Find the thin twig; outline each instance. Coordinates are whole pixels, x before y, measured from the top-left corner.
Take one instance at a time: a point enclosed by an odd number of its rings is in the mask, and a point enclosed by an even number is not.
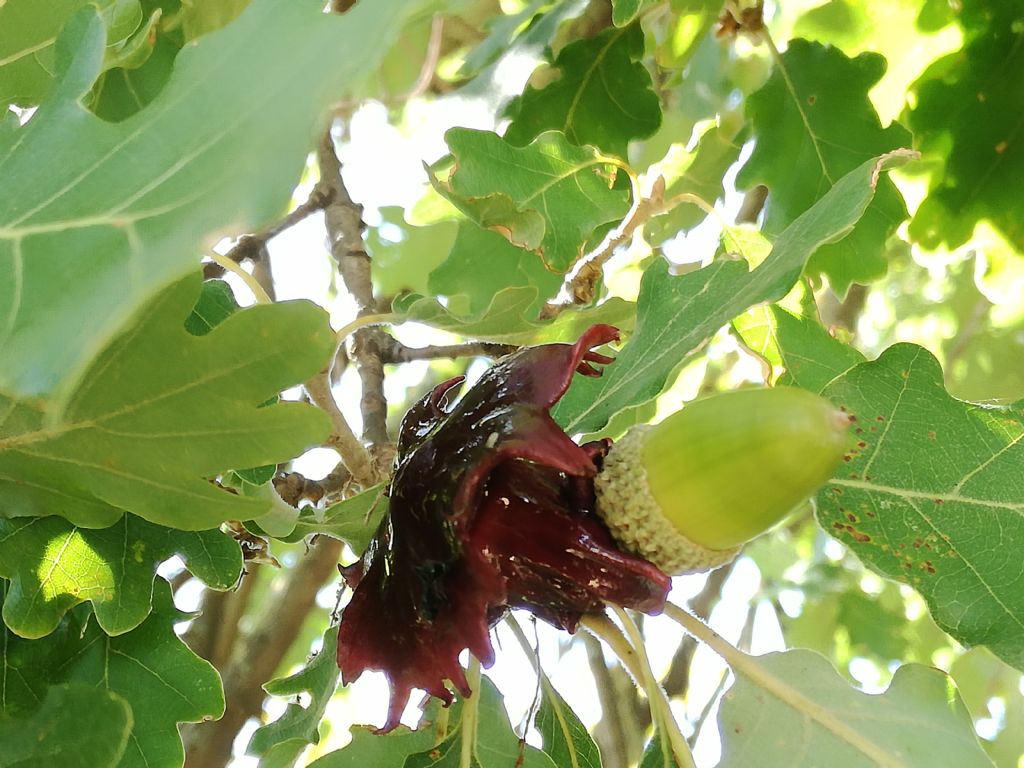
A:
[[[755,224],[767,201],[769,191],[767,186],[763,185],[756,185],[746,192],[740,206],[735,218],[737,224]]]
[[[387,364],[399,364],[419,360],[452,359],[479,356],[494,358],[500,358],[516,351],[520,348],[514,345],[489,342],[474,342],[452,345],[438,345],[419,348],[409,347],[396,340],[392,340],[382,352],[383,362]]]
[[[435,71],[440,57],[443,42],[444,18],[442,14],[436,12],[432,18],[430,36],[425,54],[417,80],[407,92],[397,97],[394,102],[401,103],[417,98],[425,93],[433,80]]]
[[[306,200],[278,221],[266,228],[255,233],[243,235],[223,257],[237,263],[247,260],[258,263],[265,258],[266,243],[286,230],[294,226],[312,214],[323,209],[330,201],[330,192],[317,185]],[[219,263],[205,265],[204,278],[219,277],[225,271],[225,267]]]
[[[581,258],[567,276],[556,302],[545,304],[540,313],[540,319],[549,319],[570,306],[592,303],[597,283],[601,276],[604,265],[618,248],[631,240],[635,230],[663,210],[666,181],[661,175],[656,179],[648,196],[639,195],[634,173],[629,176],[633,184],[633,204],[619,226],[609,232],[597,248]]]
[[[648,196],[639,195],[637,182],[633,184],[633,205],[619,226],[612,230],[594,250],[581,258],[567,276],[556,299],[546,304],[539,314],[540,319],[550,319],[572,306],[586,305],[593,301],[597,283],[602,275],[604,266],[618,248],[630,242],[636,230],[655,217],[666,213],[683,204],[697,205],[708,214],[717,217],[724,228],[728,225],[712,205],[694,193],[680,193],[668,200],[664,198],[666,183],[664,177],[659,176],[654,182]],[[631,172],[631,181],[636,176]]]
[[[254,258],[258,248],[283,232],[299,223],[314,213],[324,209],[326,205],[330,203],[332,196],[331,190],[318,185],[314,186],[307,200],[299,205],[280,220],[268,227],[255,233],[241,237],[238,241],[225,256],[237,262]]]
[[[730,672],[727,666],[723,670],[719,682],[694,723],[693,732],[687,741],[691,748],[694,748],[702,730],[712,711],[716,702],[717,702],[723,693],[730,679]]]
[[[628,679],[628,675],[616,666],[614,670],[607,665],[600,641],[593,635],[585,632],[581,634],[587,653],[588,663],[595,680],[603,717],[595,729],[594,736],[600,746],[603,765],[607,768],[627,768],[634,760],[630,757],[638,756],[642,743],[642,733],[631,728],[627,734],[627,726],[632,726],[634,721],[623,710],[633,711],[637,699],[631,681],[629,685],[631,693],[628,703],[620,696],[613,673],[617,672]],[[644,706],[643,712],[650,711]]]
[[[337,451],[354,478],[365,488],[374,484],[377,478],[373,468],[371,459],[366,449],[355,435],[335,400],[331,387],[329,371],[325,370],[304,383],[304,387],[313,403],[330,416],[332,427],[332,432],[326,444]]]

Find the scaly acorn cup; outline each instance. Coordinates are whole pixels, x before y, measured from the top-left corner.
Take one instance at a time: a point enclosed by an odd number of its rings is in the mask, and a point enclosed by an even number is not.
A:
[[[741,545],[771,528],[831,477],[848,447],[850,418],[828,401],[803,389],[789,388],[749,389],[715,395],[693,402],[655,426],[634,427],[611,448],[596,479],[597,510],[620,545],[657,565],[664,572],[676,575],[701,571],[732,561]]]

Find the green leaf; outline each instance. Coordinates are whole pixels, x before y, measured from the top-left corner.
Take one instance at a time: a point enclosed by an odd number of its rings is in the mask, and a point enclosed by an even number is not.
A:
[[[633,21],[642,9],[653,4],[654,0],[612,0],[612,16],[613,24],[618,27],[622,27]]]
[[[820,765],[824,754],[830,766],[909,768],[932,765],[988,768],[992,765],[976,740],[970,715],[948,677],[937,669],[914,664],[900,666],[885,694],[867,695],[847,685],[825,658],[811,651],[797,650],[754,657],[745,656],[743,668],[733,668],[738,680],[725,696],[719,713],[719,727],[724,739],[720,768],[748,767],[754,755],[759,768],[807,768]]]
[[[350,498],[330,506],[325,511],[306,506],[301,510],[293,531],[287,537],[278,537],[293,543],[313,534],[322,534],[343,540],[357,553],[364,552],[389,508],[385,483],[372,487]]]
[[[249,4],[251,0],[218,0],[214,3],[207,0],[181,0],[181,10],[178,17],[180,21],[187,40],[191,40],[221,28],[233,21]]]
[[[422,723],[416,731],[401,725],[394,730],[384,735],[377,734],[372,728],[357,725],[351,730],[352,741],[345,747],[325,755],[311,763],[309,768],[367,768],[371,766],[387,767],[404,765],[406,758],[429,749],[435,744],[436,734],[430,723]],[[452,710],[453,716],[456,712],[457,703]]]
[[[87,5],[94,6],[107,30],[107,50],[112,53],[137,30],[142,21],[142,12],[138,0],[8,0],[0,6],[0,27],[5,33],[0,40],[0,108],[12,102],[27,107],[38,104],[53,84],[57,60],[55,43],[59,32],[71,16]],[[107,59],[104,66],[112,66],[113,60]]]
[[[240,309],[232,289],[226,281],[214,279],[204,281],[200,295],[191,313],[185,322],[185,327],[188,332],[197,336],[204,335]],[[221,482],[231,487],[240,487],[245,491],[245,485],[261,486],[270,482],[277,470],[275,463],[262,466],[244,469],[235,469]],[[276,403],[280,399],[273,395],[264,405]]]
[[[508,101],[523,92],[536,66],[549,60],[548,53],[563,24],[583,14],[591,4],[586,0],[560,0],[556,2],[545,3],[547,10],[535,16],[508,46],[501,43],[502,54],[472,78],[466,85],[439,99],[439,103],[464,104],[468,101],[478,101],[485,105],[494,116],[499,116]]]
[[[511,727],[501,694],[489,678],[482,676],[480,689],[472,695],[481,697],[478,703],[478,722],[471,752],[471,768],[499,768],[503,766],[518,766],[522,768],[556,768],[555,764],[548,755],[520,740]],[[453,730],[450,736],[431,750],[409,757],[405,763],[405,768],[464,768],[461,759],[462,740],[467,736],[461,726]],[[570,768],[568,765],[558,765],[557,768]]]
[[[186,532],[154,525],[127,513],[114,526],[104,529],[85,529],[74,526],[61,517],[0,520],[0,576],[10,579],[10,588],[3,609],[3,620],[11,630],[25,638],[38,638],[53,632],[68,609],[90,600],[99,625],[109,635],[120,635],[137,627],[151,611],[156,570],[160,563],[174,555],[180,555],[192,573],[213,589],[227,590],[238,581],[242,564],[241,551],[236,541],[218,531]]]
[[[153,7],[149,23],[153,25],[148,29],[141,28],[132,38],[131,43],[138,48],[130,60],[103,72],[97,80],[88,98],[89,107],[98,117],[111,122],[122,121],[135,114],[156,98],[169,79],[177,55],[184,43],[184,36],[179,28],[168,29],[170,23],[157,23],[165,20],[157,18],[157,12],[163,9],[151,1],[146,4],[146,9]]]
[[[855,348],[832,337],[817,319],[795,315],[777,305],[771,305],[751,311],[734,323],[746,344],[756,353],[786,368],[777,383],[781,385],[794,385],[815,392],[821,392],[827,384],[853,367],[865,361],[865,356]]]
[[[651,77],[641,61],[644,54],[644,35],[639,25],[635,24],[625,28],[609,28],[595,37],[576,41],[564,47],[553,64],[559,78],[541,89],[530,87],[517,102],[515,117],[504,135],[505,140],[515,146],[524,146],[549,129],[560,131],[576,145],[593,145],[606,152],[625,158],[629,140],[650,137],[658,128],[661,121],[660,100],[652,89]]]
[[[1018,86],[1024,76],[1024,13],[1019,3],[1003,1],[987,3],[967,2],[961,16],[966,41],[964,47],[926,72],[916,89],[916,108],[909,112],[909,124],[926,155],[942,159],[943,167],[933,175],[928,196],[916,213],[909,229],[912,237],[931,249],[945,243],[951,249],[969,240],[977,222],[988,219],[1020,250],[1024,250],[1024,225],[1019,214],[1024,201],[1024,141],[1020,129],[1020,116],[1024,110],[1024,91]]]
[[[461,309],[461,314],[480,315],[487,311],[495,296],[504,288],[534,286],[536,290],[536,298],[532,305],[524,310],[523,318],[536,317],[544,302],[557,292],[562,280],[560,276],[547,270],[535,254],[513,245],[503,236],[475,225],[471,222],[464,221],[459,223],[457,235],[447,259],[429,274],[428,287],[431,294],[448,296],[448,307]]]
[[[225,280],[209,280],[203,282],[199,297],[189,316],[185,319],[185,327],[188,332],[196,336],[203,336],[240,309],[232,289]]]
[[[638,768],[680,768],[670,750],[663,746],[663,741],[661,733],[656,731],[654,736],[645,749]]]
[[[737,177],[737,184],[745,189],[761,183],[770,188],[764,228],[770,237],[779,233],[866,159],[910,144],[911,135],[896,122],[883,129],[867,94],[884,72],[885,60],[876,54],[863,54],[850,60],[840,50],[797,39],[790,42],[767,85],[747,99],[746,110],[755,132],[755,149]],[[885,243],[906,216],[906,207],[891,180],[881,179],[876,197],[852,232],[839,242],[822,247],[807,265],[810,272],[827,274],[834,289],[843,296],[851,282],[868,282],[886,273]]]
[[[82,527],[108,527],[127,510],[157,524],[188,530],[210,529],[229,519],[250,520],[271,511],[271,500],[246,498],[218,488],[206,478],[224,470],[281,462],[320,442],[330,428],[323,413],[302,403],[283,403],[259,408],[269,397],[319,371],[336,345],[322,309],[305,302],[256,306],[237,313],[203,337],[191,336],[182,325],[194,305],[200,283],[198,273],[149,302],[130,332],[105,350],[74,393],[60,421],[51,422],[29,405],[0,398],[0,514],[11,517],[59,514]]]
[[[627,330],[632,326],[634,307],[632,303],[614,297],[597,306],[577,311],[564,311],[550,321],[531,321],[531,309],[537,306],[538,300],[537,288],[532,287],[505,288],[496,293],[488,307],[477,315],[459,316],[440,304],[435,297],[424,297],[413,294],[395,301],[394,309],[406,319],[426,324],[468,337],[512,344],[530,344],[563,341],[575,341],[585,329],[596,323],[605,323]]]
[[[42,705],[30,718],[23,720],[0,717],[0,744],[4,744],[0,756],[0,768],[51,768],[58,765],[62,768],[115,768],[124,753],[132,727],[132,710],[122,698],[108,691],[100,691],[83,684],[54,686],[50,688]]]
[[[994,408],[957,401],[944,391],[940,366],[932,355],[916,345],[900,344],[889,348],[878,360],[858,365],[825,389],[823,394],[855,417],[858,442],[848,461],[818,496],[819,523],[877,571],[913,586],[922,594],[939,626],[965,645],[985,645],[1010,664],[1024,670],[1024,558],[1024,477],[1018,469],[1024,464],[1024,407]]]
[[[528,29],[538,15],[557,3],[553,0],[533,0],[518,12],[507,15],[492,16],[483,23],[488,32],[487,37],[466,55],[458,71],[458,77],[466,79],[473,77],[510,48],[516,38],[524,29]]]
[[[38,640],[23,640],[0,626],[0,671],[7,684],[1,705],[5,713],[20,716],[37,711],[49,688],[66,683],[80,683],[120,697],[131,706],[133,723],[128,746],[117,768],[147,768],[158,765],[182,765],[184,753],[176,724],[220,717],[225,705],[219,676],[212,666],[192,653],[174,633],[173,624],[182,618],[173,605],[169,585],[160,579],[154,592],[154,611],[139,627],[128,633],[110,638],[89,618],[90,614],[83,606],[69,612],[55,633]]]
[[[525,147],[515,147],[492,132],[453,128],[446,133],[446,140],[455,159],[455,167],[448,181],[433,180],[434,187],[482,228],[494,230],[506,236],[513,244],[535,250],[550,270],[564,274],[583,253],[584,246],[598,226],[620,220],[628,210],[628,191],[615,188],[617,168],[593,148],[573,146],[558,132],[546,132]]]
[[[319,724],[336,689],[340,672],[336,660],[338,627],[329,627],[323,637],[321,649],[302,670],[288,677],[270,681],[263,686],[268,694],[281,697],[297,696],[306,692],[311,697],[309,707],[290,702],[280,718],[254,731],[246,752],[261,757],[260,768],[289,767],[308,745],[320,743]]]
[[[547,678],[542,676],[542,699],[536,718],[536,726],[543,738],[543,750],[559,768],[601,768],[602,764],[598,747],[583,724]]]
[[[440,221],[428,226],[416,226],[406,222],[403,209],[388,206],[381,209],[380,213],[387,227],[373,227],[368,230],[366,238],[367,248],[373,264],[372,276],[375,289],[383,296],[393,296],[406,292],[426,293],[428,289],[428,277],[444,260],[456,241],[457,224],[450,221]],[[395,231],[395,227],[400,231],[400,239],[396,242],[390,239]]]
[[[716,23],[722,11],[722,5],[716,0],[673,0],[670,4],[673,12],[666,35],[655,40],[655,60],[660,67],[672,70],[685,70],[701,47],[709,42],[714,43],[715,48],[729,56],[725,46],[719,45],[717,39],[709,34]],[[685,72],[684,89],[689,92],[702,78],[695,67]],[[742,78],[737,78],[732,85],[743,87]],[[715,89],[722,91],[715,96],[719,98],[726,96],[725,89]],[[711,95],[705,93],[703,99]],[[702,90],[698,84],[697,91]]]
[[[256,0],[242,16],[216,36],[207,36],[181,51],[168,84],[148,107],[121,123],[109,124],[86,111],[79,102],[98,77],[105,42],[102,22],[85,10],[67,25],[58,44],[61,78],[35,116],[20,130],[0,133],[0,174],[9,181],[0,190],[0,389],[8,398],[39,398],[38,407],[60,414],[94,358],[160,290],[196,269],[199,252],[213,244],[226,229],[252,231],[283,209],[304,165],[320,110],[374,68],[412,0],[384,0],[360,4],[340,18],[324,15],[318,2]]]
[[[667,263],[659,258],[647,269],[640,286],[636,332],[600,379],[577,379],[554,410],[555,419],[570,433],[600,431],[617,412],[647,401],[660,394],[671,374],[724,325],[754,304],[781,299],[796,282],[809,256],[822,244],[837,239],[853,227],[871,201],[880,171],[901,161],[903,156],[887,156],[867,162],[845,176],[819,201],[795,221],[776,239],[772,252],[758,268],[749,273],[743,261],[719,260],[700,270],[677,277],[670,276]]]
[[[846,628],[853,653],[864,656],[870,654],[884,662],[906,658],[908,654],[908,640],[906,636],[907,620],[905,608],[897,593],[896,606],[883,595],[867,595],[862,592],[852,590],[839,596],[838,605],[837,623]],[[897,589],[890,581],[885,584],[891,590]]]

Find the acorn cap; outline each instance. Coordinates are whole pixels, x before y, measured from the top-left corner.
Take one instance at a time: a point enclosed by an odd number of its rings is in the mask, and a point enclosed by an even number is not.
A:
[[[635,427],[612,447],[595,482],[598,497],[597,510],[621,546],[650,560],[668,574],[680,574],[706,570],[733,560],[741,545],[772,527],[831,477],[849,445],[849,417],[824,399],[805,390],[790,388],[749,389],[715,395],[692,403],[655,426]]]

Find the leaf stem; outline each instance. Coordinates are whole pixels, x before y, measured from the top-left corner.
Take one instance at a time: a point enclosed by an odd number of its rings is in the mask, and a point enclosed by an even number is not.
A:
[[[648,697],[653,719],[667,738],[676,763],[681,768],[696,768],[693,756],[671,710],[667,696],[659,684],[651,668],[640,629],[632,618],[624,609],[616,605],[610,606],[622,624],[637,654],[641,666],[642,678]]]
[[[684,609],[671,603],[666,603],[664,614],[677,623],[690,634],[705,644],[721,657],[736,671],[750,666],[747,655],[740,651],[697,617]]]
[[[475,750],[479,712],[481,673],[480,661],[470,653],[470,661],[467,673],[467,680],[473,693],[469,697],[464,699],[461,722],[462,722],[462,736],[459,767],[464,768],[472,768],[473,756]]]
[[[239,278],[254,295],[256,302],[260,304],[269,304],[273,302],[268,294],[255,278],[243,269],[240,264],[229,258],[212,251],[207,254],[213,261],[227,271],[231,272]]]
[[[610,621],[606,615],[602,614],[587,614],[582,617],[580,624],[607,645],[615,654],[623,666],[637,683],[643,679],[636,651],[616,625]]]
[[[392,324],[396,324],[402,321],[399,315],[391,313],[382,313],[380,314],[370,314],[360,316],[345,325],[336,332],[336,338],[339,344],[344,341],[346,337],[359,330],[365,327],[379,325]]]

